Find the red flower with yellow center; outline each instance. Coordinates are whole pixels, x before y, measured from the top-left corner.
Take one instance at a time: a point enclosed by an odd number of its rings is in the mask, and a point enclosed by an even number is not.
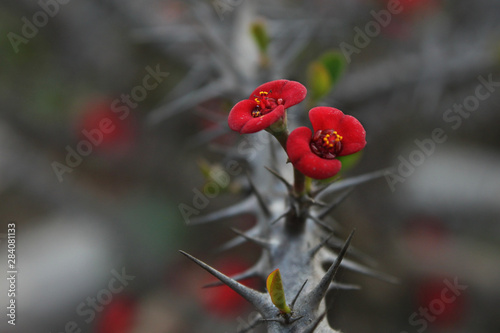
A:
[[[366,133],[363,127],[357,119],[344,113],[337,109],[329,107],[315,107],[309,111],[309,117],[313,127],[314,133],[308,127],[300,127],[294,130],[290,135],[287,141],[287,152],[290,160],[294,167],[307,176],[316,179],[325,179],[333,176],[339,172],[341,168],[341,162],[335,157],[349,155],[355,153],[363,149],[366,144],[365,137]]]
[[[284,117],[286,109],[301,102],[305,98],[307,91],[303,85],[295,81],[283,80],[274,80],[266,83],[260,86],[252,92],[249,99],[238,102],[231,110],[228,119],[229,127],[233,130],[244,134],[257,132],[266,128]]]

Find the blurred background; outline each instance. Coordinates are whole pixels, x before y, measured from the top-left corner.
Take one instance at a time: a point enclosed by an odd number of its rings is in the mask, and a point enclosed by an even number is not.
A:
[[[495,0],[464,1],[418,0],[370,0],[306,1],[214,0],[210,1],[130,0],[21,0],[0,2],[0,270],[7,276],[7,224],[16,223],[16,326],[7,324],[8,280],[0,278],[1,332],[58,332],[134,333],[237,332],[255,315],[246,303],[227,289],[201,289],[214,279],[178,253],[181,248],[228,274],[241,272],[259,257],[258,249],[248,244],[220,254],[215,250],[234,236],[228,226],[251,227],[253,216],[241,216],[212,224],[189,226],[179,207],[189,206],[193,218],[220,209],[246,195],[238,176],[205,202],[196,202],[197,195],[210,180],[210,170],[224,168],[223,148],[236,147],[241,138],[227,129],[226,117],[232,106],[266,81],[283,78],[299,81],[309,88],[308,100],[290,110],[292,124],[308,124],[307,111],[314,105],[330,105],[358,118],[366,129],[368,145],[358,163],[346,172],[352,176],[394,165],[395,173],[357,188],[334,215],[347,232],[354,227],[358,230],[353,243],[378,263],[377,269],[401,279],[396,285],[341,270],[339,279],[361,285],[360,291],[339,291],[332,294],[333,309],[329,318],[334,328],[348,332],[500,332],[500,286],[500,130],[500,4]],[[247,282],[256,288],[262,288],[262,281]]]

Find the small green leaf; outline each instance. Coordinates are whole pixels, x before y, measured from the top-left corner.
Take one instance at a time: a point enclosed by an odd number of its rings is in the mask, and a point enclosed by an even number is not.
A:
[[[258,20],[254,22],[253,22],[251,26],[251,33],[261,53],[266,53],[270,40],[265,23],[266,22],[260,21],[262,20]]]
[[[319,61],[315,61],[310,64],[308,69],[308,73],[309,89],[311,91],[313,100],[317,101],[319,99],[325,96],[330,91],[331,87],[331,78],[329,72],[325,66]]]
[[[351,169],[356,165],[357,165],[361,158],[363,153],[363,150],[360,151],[353,154],[342,156],[337,157],[338,160],[342,163],[342,167],[341,171],[346,171]]]
[[[230,177],[227,172],[222,165],[217,163],[213,164],[204,159],[198,159],[198,165],[199,169],[205,181],[203,191],[205,191],[208,184],[212,184],[213,186],[217,186],[221,192],[225,192],[230,189],[231,185],[232,185]]]
[[[275,269],[268,277],[266,283],[269,294],[274,305],[283,313],[290,313],[291,310],[286,303],[284,290],[283,288],[282,281],[279,269]]]
[[[210,174],[212,166],[210,164],[206,159],[200,158],[198,161],[198,166],[201,173],[205,179],[205,180],[209,180],[210,178]]]
[[[347,64],[345,58],[341,52],[335,51],[330,51],[325,53],[321,56],[320,61],[324,66],[327,70],[330,76],[331,82],[331,86],[333,87],[343,74],[346,68]]]

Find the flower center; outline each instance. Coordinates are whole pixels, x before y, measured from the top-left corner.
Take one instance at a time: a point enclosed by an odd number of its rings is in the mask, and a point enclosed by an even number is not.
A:
[[[267,92],[265,91],[261,91],[258,96],[254,95],[254,99],[257,104],[254,108],[251,113],[254,118],[262,116],[269,113],[275,109],[279,105],[283,104],[283,98],[274,99],[276,98],[267,97],[271,91]]]
[[[317,155],[323,158],[328,159],[332,159],[336,158],[342,149],[342,144],[341,142],[343,138],[337,132],[332,129],[326,130],[320,130],[315,133],[311,140],[310,145],[312,151]]]

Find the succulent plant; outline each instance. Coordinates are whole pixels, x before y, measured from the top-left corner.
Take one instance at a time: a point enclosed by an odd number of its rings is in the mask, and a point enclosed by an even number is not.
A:
[[[339,110],[327,107],[315,107],[309,113],[314,131],[304,127],[298,128],[289,135],[287,123],[287,108],[300,102],[306,97],[306,89],[300,83],[286,80],[279,80],[266,83],[255,89],[248,99],[236,104],[229,115],[229,128],[244,134],[267,130],[278,142],[270,141],[266,151],[259,152],[258,157],[246,161],[251,171],[267,168],[267,175],[259,174],[258,178],[248,173],[248,185],[252,194],[233,206],[193,220],[192,224],[214,222],[224,218],[251,213],[257,217],[256,225],[246,231],[232,230],[239,236],[223,246],[224,251],[248,241],[262,248],[261,258],[253,266],[243,273],[230,277],[185,252],[180,252],[221,281],[211,286],[226,284],[254,306],[260,314],[248,328],[261,323],[266,323],[268,332],[336,332],[329,326],[326,316],[328,305],[324,300],[329,289],[357,289],[355,285],[345,284],[335,281],[335,273],[341,267],[390,281],[396,279],[373,270],[367,266],[345,257],[347,253],[362,258],[357,250],[349,247],[354,230],[345,241],[335,236],[335,225],[328,221],[329,213],[342,202],[356,185],[385,175],[385,170],[340,180],[334,177],[341,169],[341,162],[335,157],[356,153],[366,145],[364,128],[354,117],[345,115]],[[257,276],[267,280],[267,293],[249,288],[237,281]],[[313,180],[329,178],[324,185]],[[293,166],[287,165],[285,152]],[[288,181],[293,170],[293,183]],[[288,305],[285,300],[293,300]]]

